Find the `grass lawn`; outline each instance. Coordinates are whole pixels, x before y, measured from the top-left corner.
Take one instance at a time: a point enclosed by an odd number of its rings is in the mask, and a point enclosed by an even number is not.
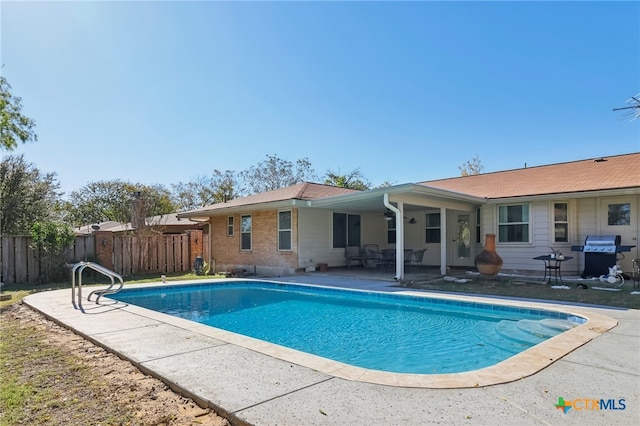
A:
[[[10,299],[0,301],[0,308],[7,306],[21,299],[29,294],[38,292],[62,289],[71,289],[71,281],[68,282],[52,283],[40,285],[36,284],[8,284],[3,287],[2,295],[12,296]],[[191,273],[175,273],[173,274],[167,274],[167,281],[193,280],[206,278],[211,279],[222,278],[223,276],[214,275],[204,276]],[[83,288],[86,286],[111,284],[110,280],[106,277],[99,274],[92,274],[89,270],[88,273],[83,275]],[[124,277],[125,285],[137,284],[153,282],[158,282],[160,279],[158,274],[150,275],[135,275]]]
[[[531,279],[511,278],[488,279],[480,277],[475,277],[466,283],[447,281],[440,279],[431,280],[427,282],[407,283],[403,287],[457,293],[469,293],[499,297],[508,297],[547,300],[570,303],[577,303],[593,305],[600,305],[632,309],[640,309],[640,294],[630,294],[634,291],[633,284],[630,279],[621,287],[619,291],[601,290],[594,289],[593,287],[605,287],[603,283],[587,282],[589,288],[585,289],[579,288],[575,282],[565,282],[569,289],[555,289],[539,280]],[[639,293],[640,289],[635,289]]]

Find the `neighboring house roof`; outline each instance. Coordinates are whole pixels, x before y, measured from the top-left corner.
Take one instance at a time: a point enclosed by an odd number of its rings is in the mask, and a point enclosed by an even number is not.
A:
[[[174,227],[178,226],[185,227],[191,227],[195,228],[203,226],[202,222],[197,221],[186,218],[178,218],[176,213],[172,213],[170,214],[158,215],[146,218],[144,219],[147,226],[170,227]],[[107,221],[96,224],[99,226],[99,231],[103,231],[120,232],[133,230],[131,223],[126,223],[126,224],[115,221]],[[90,234],[97,230],[92,227],[95,225],[85,225],[74,229],[77,234]]]
[[[263,205],[267,203],[274,203],[282,201],[298,200],[305,201],[352,193],[358,193],[362,191],[308,182],[298,184],[262,193],[234,199],[226,202],[210,205],[202,208],[179,214],[178,217],[197,217],[202,214],[235,207],[245,207],[255,205]]]
[[[101,231],[110,230],[117,227],[123,225],[119,222],[115,221],[106,221],[95,224],[87,225],[80,226],[73,229],[76,234],[91,234],[97,230]],[[95,229],[96,225],[99,229]]]
[[[420,182],[420,185],[486,198],[499,198],[533,196],[547,194],[575,193],[593,191],[611,190],[640,187],[640,153],[628,154],[540,166],[453,178]]]

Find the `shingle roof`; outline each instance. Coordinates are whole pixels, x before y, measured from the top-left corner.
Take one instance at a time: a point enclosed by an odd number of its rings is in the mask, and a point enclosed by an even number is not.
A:
[[[202,212],[226,208],[252,205],[273,202],[291,200],[311,200],[350,193],[359,192],[355,190],[307,182],[262,193],[252,195],[231,200],[224,203],[218,203],[194,210],[185,213]]]
[[[419,184],[435,188],[488,198],[498,198],[555,194],[630,188],[640,188],[640,152],[622,155],[541,166],[453,178],[420,182]]]

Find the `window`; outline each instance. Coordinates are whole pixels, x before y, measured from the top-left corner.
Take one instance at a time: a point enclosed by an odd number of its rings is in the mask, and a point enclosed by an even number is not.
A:
[[[505,243],[508,242],[529,242],[529,204],[518,204],[516,205],[505,205],[499,206],[498,217],[498,222],[499,242]]]
[[[623,204],[608,204],[608,226],[626,225],[630,225],[631,221],[631,212],[629,203]]]
[[[569,243],[568,226],[568,203],[564,202],[554,202],[553,205],[554,243]]]
[[[252,215],[242,215],[241,218],[241,250],[246,251],[251,250],[252,236]]]
[[[360,215],[356,215],[340,213],[333,213],[333,248],[344,248],[347,246],[360,246],[361,244],[360,236],[361,232],[361,224]]]
[[[390,244],[395,244],[396,242],[396,220],[395,215],[390,219],[392,220],[387,220],[387,243]]]
[[[287,251],[291,250],[292,246],[291,238],[292,234],[292,216],[291,211],[279,211],[278,214],[278,250],[283,251]]]
[[[477,244],[481,244],[481,209],[479,208],[477,209],[476,210],[476,242]]]
[[[233,236],[234,234],[234,218],[233,216],[229,216],[227,222],[227,236]]]
[[[441,227],[440,212],[436,213],[426,213],[426,237],[425,242],[437,244],[441,243]]]

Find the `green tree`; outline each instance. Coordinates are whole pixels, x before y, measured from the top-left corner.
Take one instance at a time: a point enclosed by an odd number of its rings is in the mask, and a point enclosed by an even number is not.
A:
[[[484,168],[477,153],[475,156],[470,160],[458,167],[461,172],[461,176],[465,176],[476,175],[481,174]]]
[[[212,176],[197,176],[194,180],[187,182],[181,182],[172,185],[174,203],[180,211],[190,210],[207,206],[213,204],[227,201],[237,197],[236,190],[238,183],[236,175],[233,171],[229,170],[222,172],[218,170],[214,170]]]
[[[134,215],[137,219],[176,212],[176,207],[172,201],[170,191],[161,185],[146,185],[118,180],[110,181],[99,181],[91,182],[76,191],[71,192],[66,206],[68,215],[68,220],[77,226],[105,221],[115,221],[123,223],[131,222]]]
[[[37,141],[37,136],[34,131],[35,124],[34,120],[22,114],[22,99],[11,94],[11,86],[3,76],[0,76],[0,148],[11,151],[17,147],[19,142],[25,143],[29,141]]]
[[[54,173],[42,174],[34,164],[25,161],[24,156],[5,156],[0,164],[0,234],[28,234],[33,223],[37,221],[53,220],[58,218],[61,193],[58,192],[59,184]]]
[[[260,193],[286,187],[307,181],[315,180],[316,176],[315,172],[312,168],[311,163],[307,158],[298,159],[295,164],[289,161],[281,159],[275,155],[267,155],[267,159],[239,173],[245,187],[243,191],[249,194]]]
[[[364,178],[359,168],[345,174],[341,174],[339,168],[336,172],[330,169],[326,172],[324,183],[328,185],[358,190],[365,190],[370,189],[371,183]]]
[[[35,252],[39,260],[39,275],[41,283],[46,283],[60,281],[68,276],[68,271],[66,267],[65,253],[73,244],[75,240],[75,235],[71,228],[67,225],[59,222],[49,221],[37,221],[31,225],[32,248]]]

